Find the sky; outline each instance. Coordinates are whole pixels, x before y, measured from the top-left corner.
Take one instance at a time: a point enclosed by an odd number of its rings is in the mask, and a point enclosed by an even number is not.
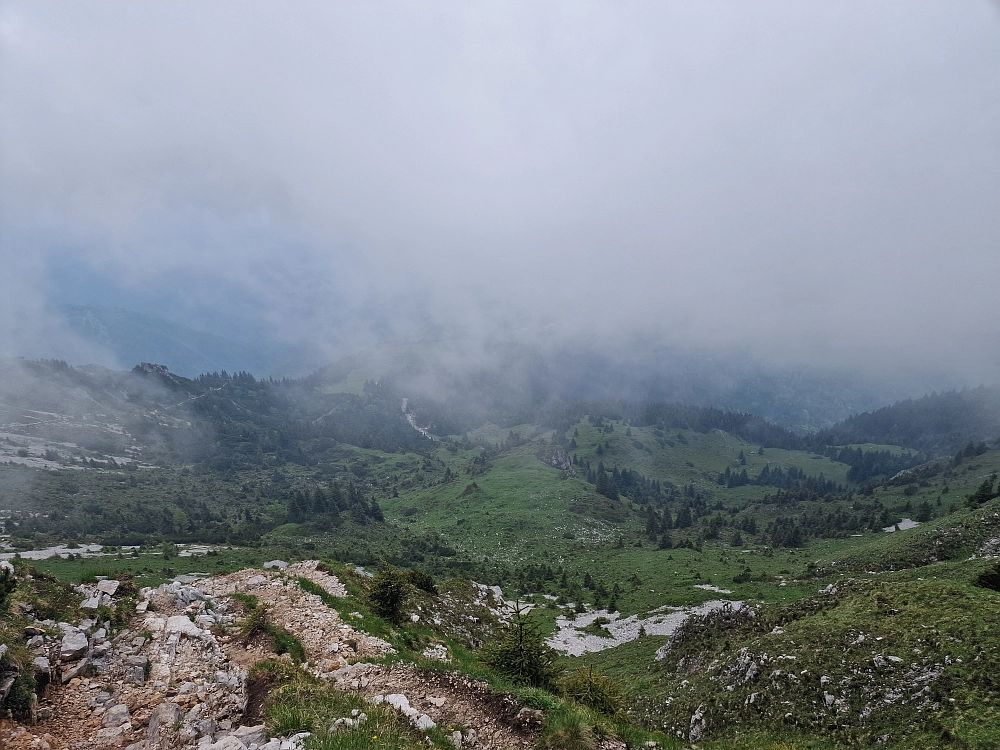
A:
[[[54,309],[59,303],[112,304],[172,319],[221,336],[314,345],[331,355],[381,340],[547,335],[597,346],[630,341],[748,351],[764,361],[891,372],[944,372],[971,382],[1000,380],[1000,23],[1000,4],[986,0],[864,2],[432,2],[0,2],[0,354],[32,355],[43,341],[72,362],[99,355],[62,326]]]

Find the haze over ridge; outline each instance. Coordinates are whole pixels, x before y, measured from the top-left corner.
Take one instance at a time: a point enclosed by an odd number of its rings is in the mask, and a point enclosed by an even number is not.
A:
[[[267,6],[94,4],[83,8],[7,1],[0,9],[4,64],[0,68],[0,257],[6,270],[0,348],[4,354],[59,354],[75,362],[107,357],[67,329],[50,311],[56,303],[117,304],[225,336],[318,346],[331,357],[372,341],[554,336],[602,350],[670,344],[749,352],[767,362],[997,380],[995,299],[1000,192],[1000,20],[992,4],[876,3],[859,6],[682,4],[324,5]]]

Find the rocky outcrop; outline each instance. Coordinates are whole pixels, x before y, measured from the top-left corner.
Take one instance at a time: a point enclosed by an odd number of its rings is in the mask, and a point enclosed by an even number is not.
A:
[[[549,446],[539,450],[536,454],[537,458],[544,463],[552,467],[571,474],[574,473],[572,463],[567,453],[560,446]]]

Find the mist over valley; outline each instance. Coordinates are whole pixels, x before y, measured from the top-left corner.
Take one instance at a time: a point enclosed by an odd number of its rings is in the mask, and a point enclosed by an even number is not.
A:
[[[1000,17],[996,4],[518,3],[57,4],[0,1],[0,748],[15,750],[521,750],[996,748],[1000,742],[1000,318],[994,309],[1000,268]]]

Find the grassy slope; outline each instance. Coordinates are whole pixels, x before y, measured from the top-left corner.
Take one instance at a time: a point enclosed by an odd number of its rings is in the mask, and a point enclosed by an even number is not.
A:
[[[581,477],[560,478],[559,471],[542,463],[535,455],[536,445],[527,444],[501,455],[484,474],[466,475],[465,468],[478,451],[461,451],[453,457],[443,448],[437,456],[451,464],[460,477],[447,484],[417,489],[385,501],[385,508],[390,517],[400,517],[414,530],[441,530],[458,549],[504,562],[555,560],[566,556],[569,550],[579,546],[613,539],[616,529],[611,523],[584,513],[575,513],[570,509],[582,503],[604,505]],[[625,517],[625,511],[619,508],[611,515]],[[465,492],[473,481],[478,488]],[[567,533],[574,535],[575,539],[564,538]]]
[[[699,706],[706,706],[716,736],[735,738],[740,732],[813,734],[821,733],[845,743],[867,743],[886,736],[896,746],[912,748],[950,746],[993,748],[1000,739],[995,699],[1000,671],[1000,633],[993,625],[1000,614],[998,593],[972,585],[971,577],[978,565],[920,569],[921,575],[906,574],[842,584],[837,594],[816,597],[801,611],[769,607],[753,621],[706,632],[690,647],[682,644],[661,663],[649,662],[648,652],[632,653],[634,672],[646,665],[645,691],[638,712],[648,722],[670,731],[688,726],[690,717]]]
[[[708,583],[733,590],[734,597],[787,601],[809,593],[789,580],[790,574],[819,552],[854,548],[858,540],[820,541],[811,551],[793,550],[732,549],[723,543],[707,543],[700,552],[687,549],[659,550],[642,536],[644,518],[627,500],[613,505],[580,476],[567,477],[537,459],[538,444],[527,444],[500,455],[483,474],[467,474],[476,450],[451,453],[443,446],[435,457],[459,477],[448,484],[400,490],[399,497],[382,501],[388,518],[415,531],[439,531],[459,550],[471,556],[509,564],[543,562],[580,575],[587,570],[610,590],[617,582],[625,593],[617,601],[623,614],[645,612],[664,604],[696,604],[719,596],[693,586]],[[741,468],[737,458],[742,449],[752,477],[770,461],[771,466],[792,467],[845,482],[847,466],[807,453],[766,448],[764,456],[756,455],[758,447],[721,432],[672,431],[661,446],[651,429],[632,428],[632,438],[625,437],[625,426],[617,422],[613,434],[602,433],[585,421],[576,426],[579,459],[632,468],[647,476],[680,485],[693,483],[698,491],[730,508],[775,492],[775,488],[745,487],[728,489],[717,484],[717,475],[727,467]],[[766,581],[734,585],[732,578],[748,566]],[[600,457],[596,452],[597,444],[611,443]],[[774,512],[766,507],[759,512],[763,519]],[[649,451],[632,445],[638,439]],[[472,481],[479,489],[465,492]],[[496,440],[507,435],[494,430]],[[614,544],[621,537],[625,547]],[[636,586],[633,575],[643,582]]]
[[[616,430],[608,435],[584,421],[574,428],[579,431],[577,456],[582,460],[589,460],[594,467],[601,459],[609,468],[614,465],[627,466],[649,477],[681,485],[692,484],[716,491],[718,474],[729,468],[737,472],[745,468],[751,477],[756,477],[765,466],[800,469],[809,475],[823,474],[829,480],[845,485],[848,466],[811,453],[770,448],[764,450],[764,455],[758,455],[759,446],[719,430],[703,433],[691,430],[668,430],[662,439],[666,445],[658,444],[654,428],[631,427],[632,437],[625,437],[626,426],[620,422],[611,422]],[[747,487],[732,490],[725,496],[732,499],[750,499],[774,492],[773,488]],[[602,456],[596,453],[597,444],[611,443]],[[746,466],[739,465],[738,456],[742,450],[746,460]],[[641,450],[633,444],[639,442],[645,447]]]

